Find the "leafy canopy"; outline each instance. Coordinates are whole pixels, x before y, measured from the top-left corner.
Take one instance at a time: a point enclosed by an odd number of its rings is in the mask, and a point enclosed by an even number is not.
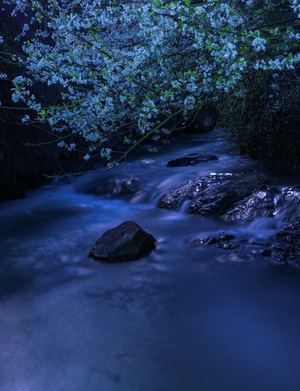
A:
[[[36,114],[24,116],[23,122],[28,123],[32,120],[48,123],[60,136],[59,147],[81,150],[84,160],[98,153],[109,158],[110,154],[107,141],[114,133],[123,134],[124,143],[139,142],[147,137],[157,140],[164,134],[169,134],[171,118],[180,114],[184,119],[209,102],[217,102],[225,94],[243,94],[243,78],[245,74],[258,70],[275,71],[295,68],[299,63],[300,32],[299,28],[300,6],[297,0],[285,1],[275,0],[253,1],[202,1],[180,0],[176,1],[158,0],[127,1],[109,0],[10,0],[17,18],[19,12],[28,16],[22,32],[16,39],[22,42],[23,54],[13,58],[25,69],[13,81],[14,86],[12,97],[14,102],[23,102]],[[50,106],[44,106],[37,84],[47,90],[55,87],[58,95],[58,102]]]

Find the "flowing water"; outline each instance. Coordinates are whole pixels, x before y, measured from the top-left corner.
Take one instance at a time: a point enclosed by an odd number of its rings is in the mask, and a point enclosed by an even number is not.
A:
[[[70,184],[46,186],[29,193],[25,199],[2,203],[0,207],[1,249],[0,278],[0,391],[284,391],[298,391],[300,387],[300,276],[297,269],[288,269],[269,264],[267,260],[254,258],[247,252],[234,253],[210,247],[195,245],[194,239],[229,228],[236,235],[266,237],[276,230],[276,225],[264,220],[250,224],[228,224],[212,219],[187,214],[183,211],[175,212],[156,208],[157,201],[168,189],[207,173],[256,169],[255,164],[239,157],[232,158],[225,154],[217,132],[193,138],[184,144],[175,145],[157,154],[144,154],[133,161],[119,166],[114,170],[87,175]],[[102,233],[126,220],[134,220],[157,239],[157,249],[139,261],[115,264],[106,264],[95,261],[86,255]],[[101,183],[114,173],[135,176],[142,180],[143,186],[138,194],[125,200],[82,193],[94,183]],[[198,165],[178,168],[166,168],[167,161],[187,153],[206,152],[218,154],[219,160]]]

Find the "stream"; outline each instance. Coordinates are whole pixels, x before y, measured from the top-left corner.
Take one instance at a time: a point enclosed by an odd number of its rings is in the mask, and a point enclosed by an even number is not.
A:
[[[300,275],[298,269],[273,265],[265,258],[254,257],[248,252],[235,252],[194,244],[194,239],[230,228],[236,235],[264,238],[273,234],[277,227],[262,219],[258,222],[239,224],[185,213],[184,207],[179,212],[157,209],[158,200],[169,190],[188,180],[210,173],[261,170],[257,163],[240,156],[231,157],[225,151],[220,131],[216,130],[169,146],[156,153],[137,153],[134,159],[113,169],[85,175],[68,184],[55,183],[28,192],[25,199],[0,203],[1,256],[0,270],[0,391],[284,391],[300,391]],[[110,264],[98,262],[88,257],[89,250],[103,233],[126,220],[133,220],[157,239],[156,249],[138,261]],[[115,175],[130,175],[140,178],[143,185],[137,194],[122,198],[89,194],[89,189]],[[215,153],[219,160],[183,167],[166,167],[168,161],[189,153]]]

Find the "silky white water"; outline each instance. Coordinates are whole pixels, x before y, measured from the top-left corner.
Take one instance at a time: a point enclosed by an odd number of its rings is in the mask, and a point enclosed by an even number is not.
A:
[[[298,270],[271,265],[267,259],[253,257],[247,252],[232,252],[195,244],[193,239],[228,229],[236,235],[266,237],[277,229],[277,225],[264,220],[249,224],[226,224],[214,219],[156,208],[157,200],[167,190],[185,181],[210,172],[230,172],[241,168],[252,169],[255,164],[239,157],[231,158],[224,153],[221,142],[213,131],[209,136],[195,137],[188,143],[179,145],[161,153],[143,156],[116,169],[132,173],[144,181],[140,193],[129,199],[121,200],[84,194],[80,192],[108,173],[89,174],[68,185],[47,186],[28,193],[26,199],[2,203],[0,207],[1,248],[0,275],[0,391],[139,391],[298,391],[300,387],[300,276]],[[139,261],[115,264],[98,263],[86,255],[102,233],[126,220],[134,220],[157,239],[157,249]],[[205,152],[218,154],[220,160],[189,167],[166,168],[167,161],[184,153]]]

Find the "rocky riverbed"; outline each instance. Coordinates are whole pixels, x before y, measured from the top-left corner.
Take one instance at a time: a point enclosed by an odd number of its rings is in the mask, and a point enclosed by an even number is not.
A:
[[[227,232],[222,232],[218,235],[201,237],[193,242],[197,245],[211,245],[225,250],[236,251],[240,249],[268,258],[274,263],[300,265],[300,191],[298,187],[285,187],[275,186],[272,180],[265,176],[249,173],[245,174],[221,173],[214,173],[209,175],[203,176],[180,185],[163,196],[158,203],[158,207],[170,210],[179,210],[184,206],[185,212],[205,216],[210,216],[228,222],[254,222],[258,225],[274,229],[273,234],[259,241],[240,239],[230,232],[230,227]]]

